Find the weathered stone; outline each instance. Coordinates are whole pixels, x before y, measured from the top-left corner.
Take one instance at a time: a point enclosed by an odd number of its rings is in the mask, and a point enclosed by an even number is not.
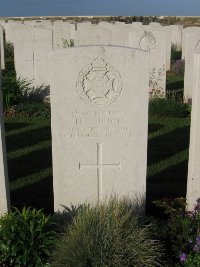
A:
[[[52,114],[51,118],[52,134],[54,193],[54,207],[55,211],[64,209],[59,205],[81,204],[87,201],[99,200],[116,192],[120,196],[136,194],[145,195],[146,189],[147,139],[148,109],[149,58],[149,53],[141,50],[112,46],[85,46],[71,48],[53,52],[50,58],[51,92],[51,104]]]
[[[185,102],[186,102],[191,99],[192,99],[193,78],[194,66],[194,52],[198,52],[198,51],[200,44],[200,28],[190,31],[189,31],[186,33],[185,34],[184,41],[185,39],[185,47],[184,45],[185,51],[185,65],[184,84],[184,98]]]
[[[129,46],[136,48],[145,50],[149,51],[150,55],[150,64],[149,85],[149,90],[150,96],[158,96],[162,97],[165,96],[166,92],[166,39],[167,37],[165,32],[164,31],[156,30],[154,26],[154,30],[140,30],[140,29],[132,31],[129,34]]]
[[[25,29],[19,31],[20,35],[20,39],[15,43],[15,48],[14,52],[15,58],[15,68],[17,73],[17,77],[25,78],[29,81],[32,81],[32,85],[35,87],[43,87],[44,90],[49,84],[49,54],[53,49],[52,30],[41,28],[34,28],[28,31],[27,30],[27,24]]]
[[[4,47],[4,39],[3,28],[0,24],[0,54],[1,62],[0,60],[1,65],[1,69],[3,69],[4,71],[5,67],[5,62]]]
[[[199,139],[200,133],[200,74],[199,76],[200,70],[200,52],[194,54],[194,61],[193,74],[192,79],[194,80],[193,84],[192,93],[192,100],[193,98],[192,105],[191,122],[190,137],[189,158],[188,169],[187,192],[187,196],[188,210],[192,210],[194,209],[194,205],[197,204],[197,199],[199,202],[200,198],[200,163],[199,165],[200,157],[200,137]]]
[[[4,129],[3,110],[3,105],[2,98],[1,83],[2,79],[1,68],[0,69],[0,215],[10,210],[10,205],[9,186],[8,179],[7,164],[6,153],[5,138]]]

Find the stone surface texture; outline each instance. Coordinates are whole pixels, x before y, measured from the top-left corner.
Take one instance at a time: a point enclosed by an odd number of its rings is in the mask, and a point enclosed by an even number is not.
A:
[[[195,53],[194,60],[193,84],[192,107],[191,119],[190,138],[189,157],[188,170],[187,191],[187,195],[186,197],[188,205],[188,210],[193,210],[195,205],[200,198],[200,163],[199,165],[200,159],[200,137],[199,139],[200,133],[200,74],[199,76],[200,70],[200,53]]]
[[[5,62],[4,47],[4,35],[3,26],[0,25],[0,54],[1,62],[0,60],[1,69],[4,70],[5,68]]]
[[[147,52],[135,49],[112,46],[82,46],[52,52],[50,59],[51,93],[51,106],[52,112],[51,121],[52,131],[54,202],[55,211],[63,209],[61,205],[67,206],[80,204],[86,201],[96,201],[116,193],[120,196],[136,194],[145,195],[146,189],[147,139],[148,111],[149,56]]]
[[[192,99],[193,78],[194,68],[194,55],[195,50],[199,50],[200,52],[200,28],[198,29],[192,30],[185,33],[185,47],[184,45],[185,53],[185,64],[184,83],[184,98],[186,102],[191,99]]]
[[[21,34],[21,38],[15,43],[14,57],[15,55],[15,68],[17,73],[17,77],[25,78],[29,81],[32,81],[32,85],[35,87],[42,87],[44,88],[49,85],[49,54],[53,49],[52,30],[41,28],[36,28],[30,29],[31,26],[27,25],[23,30],[17,32]]]
[[[7,162],[6,153],[5,138],[4,127],[3,112],[3,108],[2,95],[1,86],[2,78],[1,67],[0,69],[0,215],[10,210],[10,204],[9,185],[8,181]]]
[[[139,30],[134,30],[129,33],[129,46],[136,48],[143,49],[149,51],[150,57],[150,62],[149,85],[149,92],[150,96],[165,96],[166,92],[166,39],[167,37],[166,32],[160,31],[160,26],[158,30],[154,28],[152,31],[148,28],[143,30],[137,29]]]

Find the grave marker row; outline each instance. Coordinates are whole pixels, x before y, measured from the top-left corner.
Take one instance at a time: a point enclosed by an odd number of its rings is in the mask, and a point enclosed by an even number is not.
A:
[[[0,68],[0,215],[10,210],[10,204],[9,189],[8,180],[7,163],[6,154],[5,141],[3,115],[3,110],[2,93],[1,88],[2,78],[1,65]],[[1,42],[1,35],[0,37],[0,44]]]

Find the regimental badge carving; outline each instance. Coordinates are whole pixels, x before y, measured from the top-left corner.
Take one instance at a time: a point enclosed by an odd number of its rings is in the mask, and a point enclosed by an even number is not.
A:
[[[119,97],[122,91],[122,82],[121,77],[118,71],[113,68],[110,64],[106,63],[104,59],[98,56],[93,62],[82,69],[78,75],[77,84],[77,90],[79,95],[81,99],[88,103],[92,103],[96,105],[101,107],[109,105],[116,101]]]
[[[156,48],[157,42],[156,44],[156,40],[152,32],[146,31],[145,31],[142,37],[139,42],[139,45],[141,49],[145,50],[150,51]]]

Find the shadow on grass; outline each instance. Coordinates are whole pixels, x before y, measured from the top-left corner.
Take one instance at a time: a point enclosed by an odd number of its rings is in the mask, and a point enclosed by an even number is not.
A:
[[[187,178],[188,166],[188,162],[186,159],[185,161],[170,167],[159,173],[153,176],[149,177],[147,177],[147,189],[146,208],[147,214],[154,215],[152,216],[158,217],[163,215],[163,210],[161,209],[155,208],[155,207],[152,203],[153,201],[164,198],[165,197],[185,197],[186,195]]]
[[[166,86],[166,90],[175,90],[179,89],[184,88],[184,80],[177,80],[179,81],[175,81],[171,82],[173,81],[167,83]]]
[[[165,125],[159,124],[150,123],[148,126],[148,133],[153,133],[163,128],[164,126],[165,128]]]
[[[29,123],[13,123],[13,122],[11,123],[5,122],[4,127],[5,125],[5,130],[8,134],[10,132],[8,131],[17,130],[18,130],[26,127],[30,125]]]
[[[10,152],[12,152],[18,150],[16,149],[21,149],[28,146],[34,145],[43,141],[50,140],[51,138],[51,131],[50,126],[46,126],[44,127],[40,127],[35,129],[31,129],[27,131],[23,132],[23,134],[20,134],[20,133],[8,136],[6,136],[6,146],[8,154]]]
[[[19,189],[12,191],[10,195],[11,199],[11,205],[20,209],[24,206],[29,207],[34,207],[38,209],[43,209],[47,213],[53,213],[53,180],[52,176],[48,176],[40,181],[41,182],[34,183],[30,185],[25,186]]]
[[[10,182],[18,179],[21,177],[32,175],[52,166],[52,151],[50,145],[49,147],[41,149],[39,149],[28,154],[23,156],[18,157],[8,160],[8,173]]]
[[[172,131],[166,134],[158,136],[149,140],[148,143],[148,150],[147,154],[148,162],[148,166],[151,166],[150,165],[158,162],[172,156],[177,153],[182,151],[188,148],[189,144],[190,126],[186,126],[179,128]]]

